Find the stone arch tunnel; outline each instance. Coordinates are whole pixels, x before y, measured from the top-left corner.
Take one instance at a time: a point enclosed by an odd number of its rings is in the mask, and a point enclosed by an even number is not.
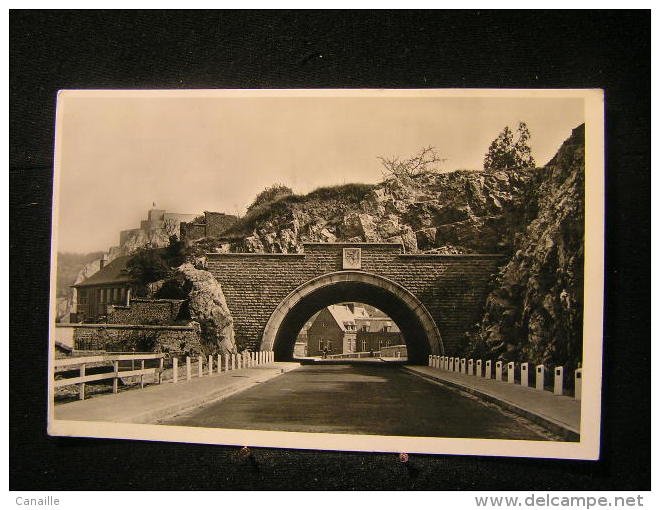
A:
[[[300,254],[207,254],[208,268],[222,286],[234,323],[236,342],[242,347],[275,351],[276,360],[291,359],[296,336],[308,318],[326,306],[339,302],[352,301],[373,305],[391,317],[400,328],[408,348],[409,363],[424,364],[429,354],[452,354],[461,348],[465,333],[481,316],[491,277],[501,262],[501,255],[488,254],[446,255],[404,254],[402,245],[389,243],[307,243]]]

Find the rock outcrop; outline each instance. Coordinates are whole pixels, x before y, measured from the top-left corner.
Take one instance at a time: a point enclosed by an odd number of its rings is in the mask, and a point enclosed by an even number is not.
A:
[[[505,360],[517,360],[548,364],[563,364],[570,371],[581,361],[582,347],[584,237],[584,124],[576,129],[545,168],[539,169],[531,182],[526,216],[534,219],[516,236],[513,255],[497,277],[494,288],[487,300],[483,319],[471,336],[467,354],[495,356]]]
[[[200,324],[202,347],[205,353],[209,354],[216,353],[225,354],[237,352],[233,329],[233,321],[220,284],[209,271],[197,269],[191,264],[187,263],[177,268],[174,279],[187,294],[187,312],[190,319]]]
[[[509,252],[513,244],[514,236],[525,225],[526,193],[535,173],[535,169],[495,171],[457,171],[443,174],[427,173],[404,181],[392,178],[374,186],[362,185],[351,185],[322,189],[302,197],[286,197],[273,204],[268,212],[242,218],[229,233],[234,235],[218,241],[218,245],[228,242],[230,251],[246,252],[289,253],[301,252],[303,242],[397,242],[404,245],[406,252],[465,253],[473,252]]]

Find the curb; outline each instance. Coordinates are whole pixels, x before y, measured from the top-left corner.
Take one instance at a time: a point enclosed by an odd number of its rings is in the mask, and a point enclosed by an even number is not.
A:
[[[438,377],[416,371],[404,366],[402,369],[409,373],[430,381],[443,385],[451,389],[463,391],[489,402],[525,418],[545,428],[564,439],[565,441],[576,442],[580,441],[580,432],[563,423],[557,421],[551,418],[525,409],[511,402],[501,399],[490,394],[472,387]]]

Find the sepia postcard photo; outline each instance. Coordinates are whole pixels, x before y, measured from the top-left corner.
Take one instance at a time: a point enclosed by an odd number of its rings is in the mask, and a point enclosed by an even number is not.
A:
[[[588,459],[599,458],[603,310],[603,93],[599,90],[426,89],[422,90],[299,90],[60,90],[56,118],[49,351],[48,430],[50,435],[151,440],[262,447]]]

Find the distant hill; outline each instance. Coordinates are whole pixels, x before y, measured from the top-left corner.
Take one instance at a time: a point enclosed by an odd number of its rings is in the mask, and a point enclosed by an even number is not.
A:
[[[78,275],[86,264],[94,260],[99,259],[103,256],[104,252],[99,251],[84,254],[76,253],[58,253],[57,270],[57,297],[68,297],[70,293],[70,285],[74,284]]]

